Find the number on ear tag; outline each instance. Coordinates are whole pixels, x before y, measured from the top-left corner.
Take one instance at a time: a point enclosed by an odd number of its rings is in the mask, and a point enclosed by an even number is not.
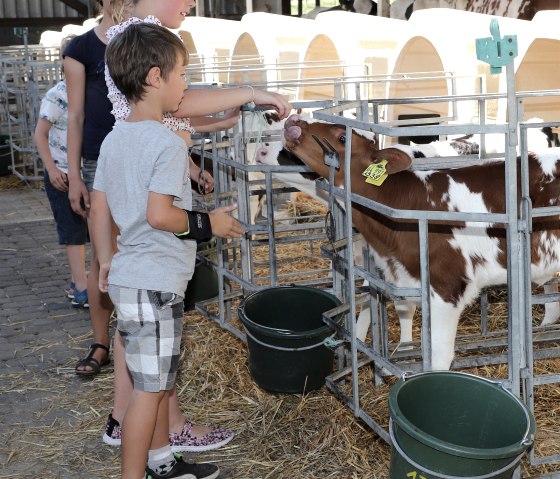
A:
[[[365,182],[376,186],[380,186],[385,181],[388,176],[386,169],[387,160],[383,160],[378,163],[374,163],[370,164],[362,174],[366,178]]]

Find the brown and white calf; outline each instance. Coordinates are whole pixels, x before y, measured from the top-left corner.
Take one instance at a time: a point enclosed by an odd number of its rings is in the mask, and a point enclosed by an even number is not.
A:
[[[275,172],[273,176],[287,185],[293,187],[317,200],[326,206],[328,202],[328,192],[318,187],[316,181],[319,177],[318,173],[310,172],[289,173]],[[286,150],[281,142],[268,142],[256,151],[256,161],[261,164],[275,166],[301,166],[305,165],[298,157]],[[413,302],[401,300],[395,300],[394,305],[400,324],[400,343],[407,343],[412,341],[412,322],[416,307]],[[367,305],[360,312],[356,321],[355,334],[359,340],[365,341],[371,322],[371,312]],[[363,265],[362,250],[363,246],[362,239],[354,240],[354,260],[355,264]]]
[[[378,149],[375,142],[353,132],[352,148],[351,184],[354,193],[396,209],[411,210],[505,213],[504,161],[495,161],[464,168],[415,172],[410,169],[412,162],[410,155],[398,148]],[[507,255],[505,230],[502,225],[472,222],[447,224],[438,223],[429,226],[429,253],[430,277],[432,369],[449,369],[454,355],[454,344],[459,318],[465,307],[478,297],[483,288],[507,283]],[[418,232],[406,222],[393,221],[361,205],[354,205],[352,215],[352,221],[371,247],[377,264],[383,271],[388,281],[400,287],[420,287],[420,273]],[[309,124],[292,115],[285,123],[284,146],[320,175],[329,178],[329,171],[323,160],[323,151],[310,135],[327,139],[338,151],[342,163],[335,175],[335,186],[343,187],[344,155],[346,139],[346,127],[339,125],[316,123]],[[535,283],[542,284],[553,278],[560,269],[560,222],[556,216],[534,219],[531,249],[531,276]],[[534,207],[557,206],[560,202],[560,149],[551,148],[538,155],[532,154],[529,159],[530,195]],[[372,163],[377,163],[386,158],[388,177],[380,187],[365,183],[362,173]]]
[[[429,144],[417,145],[393,145],[398,148],[412,158],[455,156],[478,154],[480,149],[480,137],[476,135],[445,141],[436,141]],[[283,141],[266,141],[255,151],[255,161],[259,164],[275,166],[302,166],[306,165],[298,157],[284,148]],[[273,176],[287,185],[296,188],[326,205],[328,201],[328,192],[318,187],[315,180],[319,178],[318,174],[314,172],[287,173],[281,172],[275,172]],[[394,307],[400,323],[400,344],[405,344],[413,340],[413,319],[417,305],[414,301],[400,300],[394,300]],[[540,150],[559,145],[557,137],[548,126],[541,129],[532,128],[528,130],[528,145],[531,150]],[[355,325],[356,336],[360,341],[365,341],[371,321],[369,307],[365,307],[360,312]],[[503,153],[504,143],[503,135],[499,134],[485,135],[486,153]],[[547,303],[545,307],[545,313],[543,324],[553,324],[560,316],[560,303]],[[362,250],[362,240],[354,242],[354,260],[356,264],[363,265]],[[558,288],[554,285],[545,285],[545,293],[556,293]],[[536,118],[529,120],[537,123],[543,121]]]

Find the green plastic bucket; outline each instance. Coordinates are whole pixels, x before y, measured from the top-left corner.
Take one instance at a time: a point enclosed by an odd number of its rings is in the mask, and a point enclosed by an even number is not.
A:
[[[322,320],[323,313],[340,305],[339,299],[324,290],[303,286],[281,286],[264,289],[253,293],[242,301],[238,309],[238,315],[246,331],[249,356],[249,370],[254,381],[262,388],[270,392],[291,393],[299,393],[314,390],[323,386],[326,376],[332,373],[333,369],[334,352],[324,345],[324,340],[333,332]]]
[[[482,478],[510,479],[524,452],[532,445],[535,432],[535,419],[523,402],[503,387],[501,383],[464,373],[445,371],[436,371],[401,378],[391,389],[389,397],[389,406],[391,417],[390,432],[393,445],[391,458],[390,479],[407,479],[414,476],[427,479]]]
[[[197,256],[197,258],[193,275],[187,286],[184,298],[184,311],[188,311],[193,309],[196,303],[204,301],[218,296],[219,292],[219,285],[217,273],[213,266]],[[203,253],[213,261],[215,262],[216,258],[215,249],[215,241],[211,240],[208,242],[197,243],[197,253]]]
[[[196,262],[195,270],[192,277],[187,286],[184,299],[184,311],[192,310],[194,308],[195,304],[217,296],[219,292],[218,283],[218,277],[217,273],[211,265],[200,260]]]

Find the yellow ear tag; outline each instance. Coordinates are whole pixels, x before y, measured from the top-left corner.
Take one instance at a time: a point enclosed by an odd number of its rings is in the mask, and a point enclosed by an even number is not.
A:
[[[366,178],[365,182],[377,186],[381,186],[388,176],[385,165],[387,164],[387,160],[383,160],[378,163],[374,163],[370,164],[362,174]]]

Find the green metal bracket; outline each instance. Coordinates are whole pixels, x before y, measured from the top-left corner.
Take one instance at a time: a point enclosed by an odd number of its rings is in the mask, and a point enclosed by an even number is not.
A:
[[[497,74],[501,73],[503,67],[510,63],[518,54],[517,35],[507,35],[500,37],[498,21],[495,18],[490,21],[490,30],[492,37],[480,38],[476,39],[476,47],[477,59],[491,65],[491,74]]]

